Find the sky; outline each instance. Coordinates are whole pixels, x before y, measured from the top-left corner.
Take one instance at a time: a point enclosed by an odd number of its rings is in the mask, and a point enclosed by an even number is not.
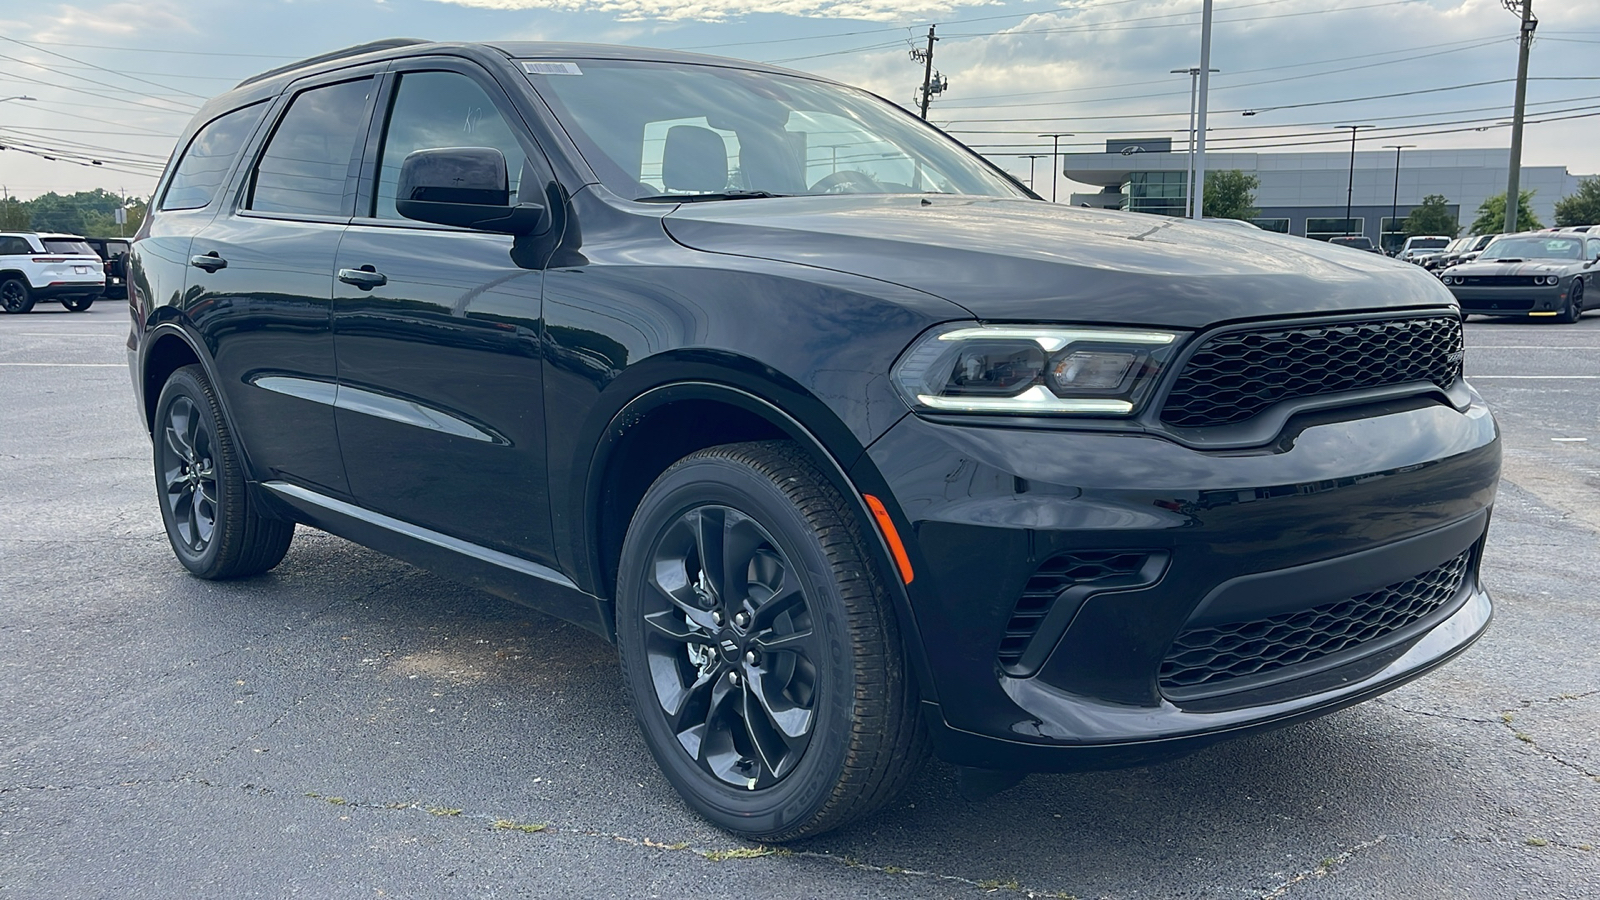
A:
[[[773,63],[859,85],[910,108],[923,71],[907,51],[925,45],[928,27],[938,24],[935,67],[950,84],[932,103],[930,119],[1027,182],[1036,164],[1036,190],[1049,196],[1049,157],[1033,162],[1021,155],[1051,151],[1043,132],[1067,132],[1061,152],[1098,151],[1107,139],[1172,137],[1176,148],[1188,139],[1189,76],[1169,72],[1199,63],[1201,0],[1042,0],[422,0],[82,0],[0,5],[0,98],[26,94],[37,100],[0,100],[0,189],[17,198],[98,188],[147,197],[180,131],[197,105],[259,71],[339,47],[395,36],[450,40],[558,40],[683,49]],[[1376,124],[1361,135],[1363,149],[1404,142],[1427,149],[1509,147],[1519,20],[1496,0],[1216,0],[1208,141],[1217,149],[1335,150],[1349,145],[1339,124]],[[1580,175],[1600,173],[1600,10],[1592,3],[1543,1],[1531,61],[1523,165],[1556,165]],[[1059,193],[1088,189],[1060,178]]]

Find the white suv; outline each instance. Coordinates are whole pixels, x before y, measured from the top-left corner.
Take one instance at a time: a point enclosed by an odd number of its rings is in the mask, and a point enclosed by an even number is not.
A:
[[[40,300],[59,300],[69,311],[84,312],[103,293],[105,284],[104,262],[81,236],[17,232],[0,234],[0,309],[7,313],[26,313]]]

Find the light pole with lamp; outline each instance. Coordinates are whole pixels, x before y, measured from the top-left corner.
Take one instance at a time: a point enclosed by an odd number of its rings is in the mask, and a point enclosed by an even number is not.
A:
[[[1057,191],[1059,156],[1059,138],[1069,136],[1076,136],[1072,133],[1046,133],[1037,135],[1041,137],[1051,137],[1053,141],[1053,150],[1051,155],[1052,163],[1052,181],[1051,202],[1055,203],[1057,199]]]
[[[1384,149],[1396,149],[1396,156],[1394,186],[1394,192],[1392,200],[1391,221],[1391,226],[1395,225],[1397,218],[1398,185],[1400,169],[1400,156],[1403,149],[1416,147],[1416,145],[1384,145]],[[1381,246],[1383,237],[1383,230],[1380,226],[1379,234]]]
[[[1357,134],[1359,130],[1376,128],[1376,126],[1368,124],[1359,125],[1341,125],[1337,128],[1351,130],[1351,143],[1349,177],[1349,182],[1347,188],[1347,204],[1344,222],[1344,233],[1348,236],[1350,231],[1353,191],[1353,177]]]
[[[1021,158],[1025,158],[1029,159],[1030,163],[1029,179],[1028,186],[1030,190],[1034,190],[1035,180],[1035,161],[1039,158],[1044,158],[1045,154],[1017,154]]]
[[[1198,91],[1198,79],[1201,69],[1197,66],[1169,70],[1173,74],[1189,74],[1191,78],[1191,103],[1189,127],[1189,154],[1186,183],[1186,218],[1192,214],[1194,197],[1194,170],[1196,137],[1195,130],[1196,106]],[[1215,68],[1210,68],[1209,72],[1220,72]]]

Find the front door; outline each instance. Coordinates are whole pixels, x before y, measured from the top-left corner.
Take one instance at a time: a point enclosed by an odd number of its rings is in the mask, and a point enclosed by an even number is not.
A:
[[[492,147],[505,154],[514,192],[522,178],[535,190],[542,160],[500,88],[488,76],[462,61],[407,61],[386,92],[387,120],[375,145],[374,188],[362,191],[364,208],[346,232],[338,250],[333,319],[340,377],[336,417],[351,491],[361,506],[423,527],[541,563],[553,565],[548,508],[541,378],[541,270],[524,255],[513,238],[402,219],[395,210],[395,191],[401,162],[413,150],[445,147]]]

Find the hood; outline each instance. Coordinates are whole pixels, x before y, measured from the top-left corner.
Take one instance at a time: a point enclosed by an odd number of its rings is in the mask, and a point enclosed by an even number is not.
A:
[[[1532,259],[1514,262],[1505,262],[1494,260],[1473,259],[1464,261],[1445,270],[1442,274],[1462,276],[1509,275],[1538,275],[1561,274],[1575,267],[1581,267],[1584,261],[1573,259]]]
[[[663,218],[666,230],[680,244],[703,251],[784,261],[851,273],[919,290],[958,303],[983,320],[1098,322],[1199,328],[1232,319],[1453,304],[1453,299],[1435,277],[1418,267],[1376,254],[1258,230],[1142,214],[1068,207],[1037,201],[925,195],[831,195],[682,204]]]

